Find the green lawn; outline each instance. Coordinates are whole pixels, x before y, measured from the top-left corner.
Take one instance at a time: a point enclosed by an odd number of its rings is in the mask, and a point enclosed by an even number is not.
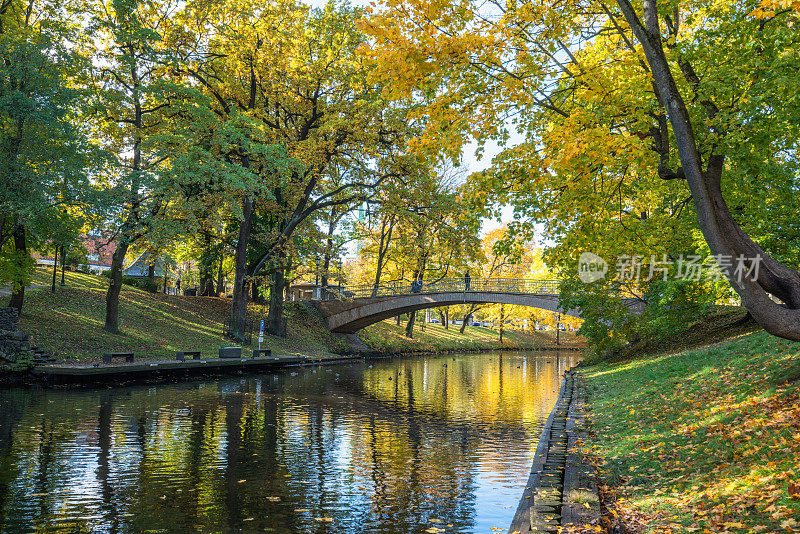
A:
[[[438,324],[426,324],[423,332],[418,324],[411,338],[405,337],[405,320],[397,327],[395,320],[386,320],[365,328],[359,333],[362,339],[375,350],[388,353],[423,351],[429,352],[441,350],[479,350],[495,349],[500,347],[521,349],[555,345],[555,338],[548,333],[527,331],[507,330],[504,334],[503,344],[500,343],[498,332],[488,328],[467,326],[463,335],[459,333],[459,326],[452,326],[448,329]],[[567,346],[584,345],[572,334],[561,332],[561,339]]]
[[[642,358],[624,363],[594,365],[585,370],[590,390],[591,415],[597,435],[588,453],[604,460],[602,477],[617,488],[622,513],[646,524],[645,532],[800,532],[800,494],[793,484],[800,483],[800,345],[757,332],[699,349]]]
[[[229,313],[230,301],[222,298],[177,296],[151,293],[125,285],[120,298],[120,323],[122,334],[116,335],[104,331],[105,297],[108,281],[105,277],[67,272],[65,287],[58,286],[55,295],[47,289],[28,290],[19,327],[31,336],[32,344],[42,347],[62,361],[97,361],[104,351],[132,351],[139,357],[145,359],[161,359],[173,357],[176,350],[201,350],[206,357],[215,356],[220,345],[231,345],[221,335],[223,324]],[[343,350],[342,344],[327,332],[316,317],[300,314],[295,311],[289,326],[289,339],[266,336],[263,348],[271,348],[280,354],[331,355],[332,350]],[[35,284],[48,275],[48,270],[39,268],[33,278]],[[254,306],[252,310],[261,315],[265,311]]]
[[[66,272],[66,286],[58,286],[55,295],[47,289],[28,290],[20,324],[22,330],[30,334],[32,343],[46,350],[62,362],[98,361],[104,351],[133,351],[140,359],[163,359],[173,357],[176,350],[201,350],[206,357],[215,356],[219,346],[232,344],[221,337],[223,325],[228,316],[230,303],[228,299],[154,294],[129,286],[123,288],[120,305],[120,323],[122,334],[116,335],[104,331],[105,295],[109,280],[100,276]],[[423,332],[416,328],[413,340],[404,337],[402,328],[387,321],[367,328],[360,333],[367,344],[376,350],[389,353],[419,351],[490,349],[499,347],[526,348],[553,344],[552,338],[542,333],[506,332],[503,344],[499,344],[498,333],[489,329],[469,326],[462,336],[455,327],[445,330],[442,326],[429,324]],[[320,319],[299,305],[291,304],[287,306],[289,338],[265,337],[264,348],[272,348],[277,354],[301,354],[317,356],[326,356],[347,351],[344,343],[326,330]],[[48,284],[52,271],[46,268],[38,268],[33,277],[33,284]],[[258,317],[266,316],[266,307],[251,304],[249,314]],[[566,343],[576,342],[574,335],[561,333]]]

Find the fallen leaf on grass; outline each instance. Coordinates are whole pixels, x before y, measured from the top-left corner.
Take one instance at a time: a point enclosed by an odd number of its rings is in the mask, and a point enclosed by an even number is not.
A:
[[[795,500],[800,500],[800,483],[789,482],[788,487],[788,492],[790,497]]]
[[[789,532],[796,532],[795,527],[800,526],[800,522],[799,524],[795,519],[790,518],[780,524],[781,528],[785,529]]]

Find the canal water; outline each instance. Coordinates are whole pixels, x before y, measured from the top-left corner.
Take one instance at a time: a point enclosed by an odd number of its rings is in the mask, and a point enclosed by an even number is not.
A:
[[[196,532],[355,533],[488,532],[508,528],[525,485],[541,428],[557,397],[561,374],[580,359],[572,352],[510,352],[387,359],[325,367],[288,369],[277,373],[149,386],[84,390],[0,389],[0,532]]]

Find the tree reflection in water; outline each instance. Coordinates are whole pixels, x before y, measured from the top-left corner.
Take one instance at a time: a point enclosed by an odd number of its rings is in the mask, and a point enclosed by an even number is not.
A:
[[[100,391],[0,390],[0,531],[104,531],[113,532],[173,531],[370,532],[405,533],[437,526],[449,532],[473,532],[508,526],[527,476],[541,425],[555,401],[562,372],[578,361],[575,353],[507,353],[394,359],[337,366],[296,369],[276,374]]]

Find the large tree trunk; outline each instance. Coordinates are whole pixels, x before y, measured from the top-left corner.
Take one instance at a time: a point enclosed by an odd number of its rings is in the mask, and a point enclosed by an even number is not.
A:
[[[333,242],[332,237],[338,220],[335,216],[335,207],[330,210],[330,217],[328,223],[328,228],[326,236],[326,243],[321,280],[321,283],[323,298],[326,298],[328,292],[330,263],[332,258],[333,246]]]
[[[263,297],[260,291],[260,281],[255,279],[251,279],[251,300],[259,304],[263,304]]]
[[[16,255],[16,260],[20,263],[19,267],[21,271],[22,265],[28,254],[26,239],[25,227],[20,224],[15,229],[13,233],[13,238]],[[22,315],[22,310],[24,302],[25,288],[25,281],[24,280],[15,280],[9,303],[9,307],[15,308],[20,316]]]
[[[249,239],[253,209],[253,200],[246,196],[242,201],[243,219],[240,225],[235,254],[235,275],[231,306],[230,327],[230,334],[233,339],[244,340],[245,333],[247,300],[245,280],[247,273],[247,244]]]
[[[155,287],[155,266],[151,259],[151,263],[148,267],[148,277],[149,287]]]
[[[110,282],[106,297],[106,312],[104,329],[109,332],[114,333],[119,333],[119,298],[122,282],[122,268],[125,256],[129,246],[127,239],[123,236],[114,252],[112,256],[112,264],[110,270]]]
[[[214,268],[216,261],[216,257],[214,249],[212,245],[212,238],[211,233],[207,231],[202,231],[202,244],[203,248],[198,265],[200,273],[200,296],[212,296],[214,293]]]
[[[134,106],[133,125],[133,156],[131,168],[130,210],[120,230],[119,243],[112,257],[111,279],[106,296],[106,313],[104,329],[112,333],[119,333],[119,298],[122,282],[122,268],[129,246],[135,239],[134,233],[139,215],[142,162],[141,150],[143,123],[143,113],[140,94],[140,84],[137,63],[134,58],[130,65],[133,84],[132,91],[132,98]]]
[[[769,256],[744,232],[732,216],[722,194],[721,181],[725,156],[712,154],[708,158],[708,167],[704,169],[686,105],[680,94],[662,46],[656,0],[643,0],[644,25],[628,0],[618,0],[618,4],[637,38],[641,43],[654,79],[654,85],[665,108],[674,133],[683,171],[695,204],[699,226],[713,255],[721,255],[735,259],[741,256],[747,259],[761,258],[757,281],[736,279],[731,268],[725,274],[744,305],[758,323],[771,334],[800,342],[800,273]],[[785,306],[771,300],[770,294],[784,302]]]
[[[464,334],[465,330],[466,327],[471,317],[472,313],[473,312],[469,312],[463,317],[462,324],[459,329],[460,334]]]
[[[461,327],[460,327],[459,331],[462,335],[465,331],[465,329],[469,321],[475,312],[479,307],[473,304],[472,304],[467,312],[464,316]]]
[[[417,312],[413,311],[408,314],[409,318],[405,328],[405,336],[409,338],[413,338],[413,330],[415,322],[416,317],[416,313]]]
[[[286,337],[286,322],[283,313],[283,302],[286,283],[285,278],[285,273],[283,268],[278,268],[272,273],[273,282],[270,294],[270,298],[266,329],[272,335],[282,337]]]

